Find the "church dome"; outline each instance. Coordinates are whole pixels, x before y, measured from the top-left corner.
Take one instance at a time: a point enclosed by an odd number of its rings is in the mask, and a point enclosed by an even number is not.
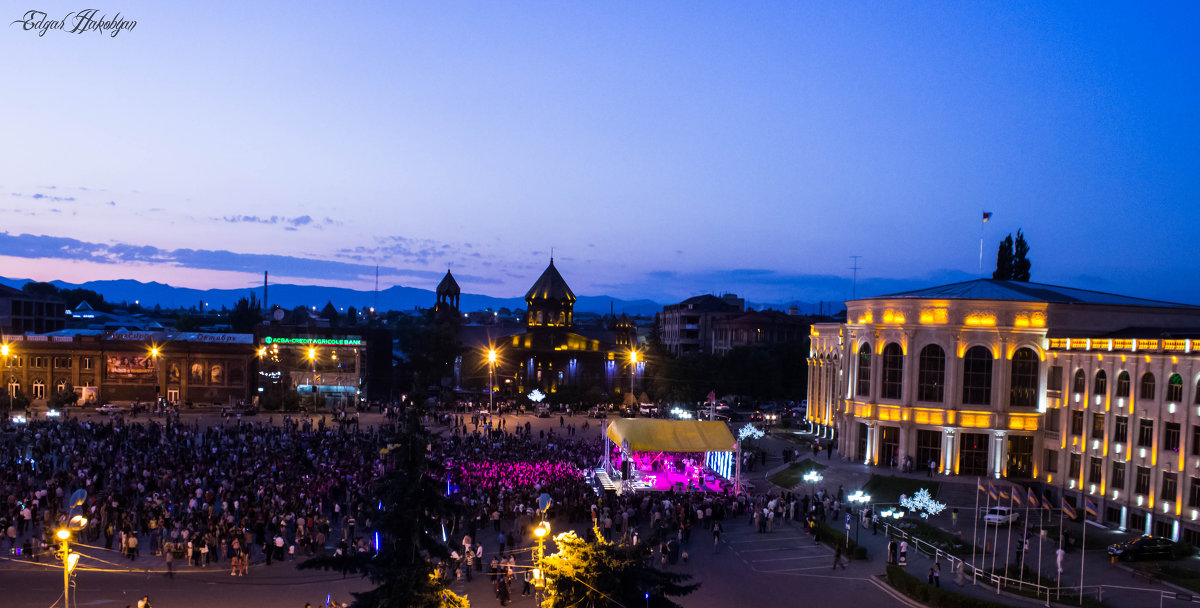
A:
[[[530,289],[525,296],[526,302],[532,305],[535,301],[548,300],[572,304],[577,300],[575,295],[555,267],[552,259],[550,264]]]
[[[460,295],[461,291],[459,286],[449,270],[448,271],[437,287],[436,292],[439,295]]]

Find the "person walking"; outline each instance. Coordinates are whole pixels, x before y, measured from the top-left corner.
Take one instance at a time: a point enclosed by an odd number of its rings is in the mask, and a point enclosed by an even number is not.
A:
[[[940,587],[940,562],[935,562],[933,570],[933,583],[935,587]]]
[[[174,551],[169,548],[164,551],[165,555],[165,562],[167,571],[166,575],[168,578],[173,580],[174,576]]]
[[[840,542],[835,548],[835,552],[833,564],[833,570],[837,569],[839,565],[844,569],[847,569],[842,556],[842,550]]]
[[[901,540],[899,547],[898,561],[898,565],[903,567],[907,565],[907,561],[906,556],[907,556],[908,544],[906,540]]]
[[[713,534],[713,550],[714,554],[719,553],[720,547],[720,538],[722,530],[722,526],[720,522],[713,522],[712,532]]]
[[[954,569],[956,582],[959,587],[963,586],[964,572],[964,562],[961,560],[959,560]]]

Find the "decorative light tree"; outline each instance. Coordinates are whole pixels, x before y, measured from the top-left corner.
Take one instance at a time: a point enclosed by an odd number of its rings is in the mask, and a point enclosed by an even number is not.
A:
[[[931,515],[937,515],[946,508],[946,504],[938,502],[934,500],[927,489],[921,488],[910,498],[903,495],[900,498],[900,505],[906,508],[920,513],[922,518],[927,518]]]

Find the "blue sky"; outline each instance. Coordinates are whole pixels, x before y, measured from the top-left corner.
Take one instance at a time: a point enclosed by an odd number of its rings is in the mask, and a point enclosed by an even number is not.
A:
[[[577,293],[674,301],[697,293],[733,291],[760,302],[848,298],[851,255],[861,255],[859,279],[923,284],[978,276],[981,211],[995,213],[984,229],[984,272],[994,264],[996,242],[1021,227],[1030,241],[1035,281],[1200,304],[1188,227],[1198,225],[1200,58],[1192,31],[1200,5],[1077,3],[581,3],[208,2],[203,4],[117,1],[95,7],[138,23],[117,36],[24,31],[14,23],[0,30],[0,112],[6,117],[0,163],[0,275],[48,280],[132,278],[200,288],[257,285],[265,269],[278,281],[370,288],[379,264],[382,283],[431,288],[449,266],[467,292],[506,297],[524,293],[551,256]],[[9,2],[0,22],[18,21],[29,6]],[[76,8],[40,7],[57,20]]]

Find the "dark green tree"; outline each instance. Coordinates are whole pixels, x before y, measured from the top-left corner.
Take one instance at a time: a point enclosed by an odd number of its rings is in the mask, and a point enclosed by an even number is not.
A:
[[[61,409],[69,406],[73,406],[77,404],[79,399],[79,395],[74,388],[69,382],[63,390],[55,392],[48,400],[48,407],[56,409]]]
[[[1012,273],[1012,279],[1016,281],[1029,282],[1030,276],[1031,263],[1028,257],[1029,247],[1025,239],[1021,230],[1019,228],[1014,246],[1014,253]]]
[[[345,325],[349,326],[353,326],[358,324],[358,310],[352,306],[347,309]]]
[[[197,331],[201,323],[196,315],[181,311],[176,317],[176,329],[179,331]]]
[[[993,274],[993,279],[998,280],[1012,280],[1013,276],[1014,252],[1014,245],[1012,235],[1010,234],[999,244],[996,262],[996,268]]]
[[[256,295],[252,292],[248,298],[243,297],[238,300],[229,315],[229,322],[233,331],[239,333],[250,333],[260,321],[262,316],[261,303],[257,300]]]
[[[449,550],[440,540],[441,524],[457,515],[454,505],[443,494],[445,470],[430,459],[426,449],[431,437],[421,425],[416,410],[409,408],[389,441],[386,456],[387,473],[377,482],[376,493],[384,508],[371,519],[382,540],[378,554],[353,552],[347,555],[318,557],[300,563],[300,569],[315,568],[362,574],[377,586],[372,590],[355,594],[354,608],[467,608],[467,602],[449,590],[435,573],[433,559],[449,559]]]
[[[544,606],[563,608],[578,606],[593,606],[599,608],[632,607],[648,605],[658,608],[675,608],[680,605],[669,598],[687,595],[700,587],[699,583],[690,583],[691,575],[660,570],[649,565],[654,539],[634,545],[618,545],[603,539],[597,529],[596,540],[587,542],[571,532],[557,535],[554,540],[558,551],[543,558],[541,565],[546,577],[548,600]]]
[[[339,314],[336,307],[333,305],[331,301],[327,301],[326,306],[321,311],[320,318],[328,320],[331,327],[337,327],[339,320]]]
[[[58,288],[54,284],[46,282],[29,282],[22,286],[21,291],[32,296],[43,297],[56,296],[59,292]]]

